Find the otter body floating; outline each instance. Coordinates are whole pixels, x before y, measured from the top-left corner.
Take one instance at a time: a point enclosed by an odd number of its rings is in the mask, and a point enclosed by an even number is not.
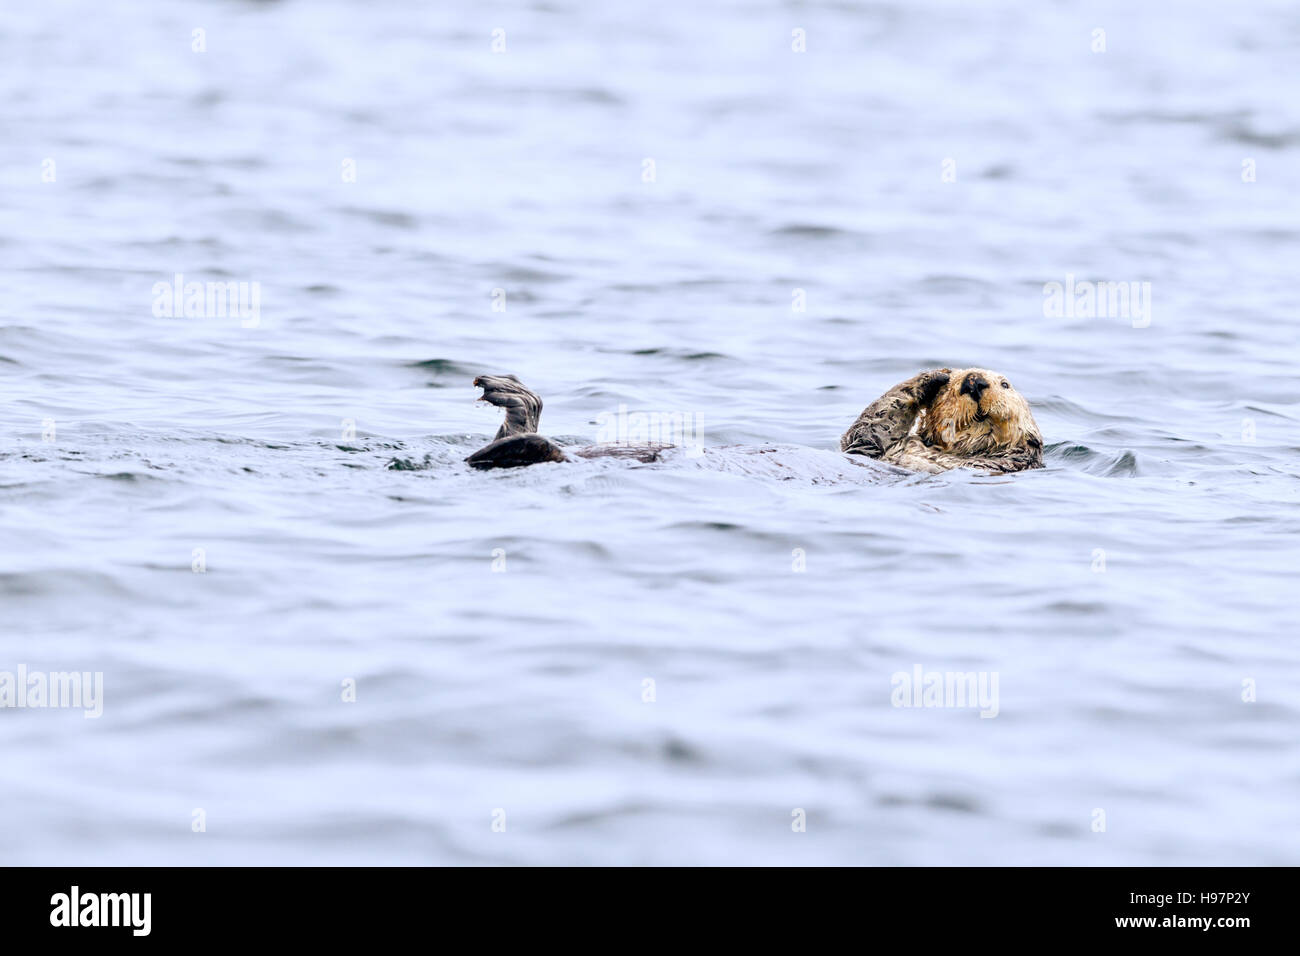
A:
[[[508,375],[485,375],[474,378],[474,385],[484,389],[482,399],[506,410],[506,418],[491,442],[465,459],[473,468],[482,469],[517,467],[546,462],[570,461],[570,456],[554,442],[537,433],[543,404],[541,399],[514,376]],[[661,444],[638,445],[597,445],[572,450],[572,454],[582,458],[607,457],[631,458],[643,462],[657,461],[661,452],[672,446]]]
[[[1042,438],[1027,403],[1001,374],[982,369],[939,369],[921,373],[889,390],[865,409],[841,439],[841,451],[888,462],[911,470],[935,473],[962,466],[1001,474],[1042,467]],[[465,459],[475,469],[505,468],[571,460],[561,447],[538,433],[542,400],[512,375],[477,376],[473,384],[484,389],[482,399],[506,410],[506,419],[491,442]],[[596,445],[571,451],[580,458],[625,457],[645,462],[655,461],[669,445]]]
[[[945,368],[921,373],[889,390],[865,409],[841,439],[841,451],[887,461],[912,470],[935,473],[959,467],[974,468],[998,474],[1042,467],[1042,438],[1028,404],[1003,375],[982,368],[955,370]]]

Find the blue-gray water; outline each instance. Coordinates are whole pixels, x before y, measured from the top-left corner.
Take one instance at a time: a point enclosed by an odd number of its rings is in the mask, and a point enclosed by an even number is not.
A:
[[[1300,859],[1300,654],[1295,637],[1300,486],[1296,262],[1300,261],[1300,14],[1291,3],[704,3],[124,2],[9,4],[0,31],[0,515],[0,670],[103,672],[103,710],[0,708],[0,858],[9,863],[870,863],[1278,864]],[[975,364],[1003,371],[1031,402],[1048,446],[1046,470],[996,479],[966,473],[904,477],[842,460],[837,437],[868,401],[919,368]],[[706,446],[779,447],[771,456],[717,450],[651,465],[601,460],[479,475],[460,463],[500,422],[469,384],[478,372],[514,372],[546,398],[541,430],[565,441],[595,441],[598,417],[619,411],[689,413],[702,421]],[[914,669],[998,675],[998,714],[892,706],[891,676]],[[1151,283],[1150,319],[1045,315],[1044,285],[1065,280]],[[187,280],[259,283],[257,319],[155,316],[154,285]]]

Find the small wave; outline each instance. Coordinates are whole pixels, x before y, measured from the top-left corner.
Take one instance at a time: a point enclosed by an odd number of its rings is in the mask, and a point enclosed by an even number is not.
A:
[[[838,227],[815,224],[797,223],[780,227],[771,231],[769,235],[785,237],[796,237],[816,239],[822,239],[854,236],[861,235]]]
[[[1291,131],[1272,133],[1264,132],[1249,126],[1242,122],[1235,122],[1226,125],[1219,130],[1219,138],[1231,142],[1271,149],[1285,149],[1300,142],[1300,131]]]
[[[657,347],[655,348],[638,349],[623,353],[640,356],[659,356],[680,359],[685,361],[734,360],[732,356],[712,351],[693,352],[683,349]]]
[[[426,454],[421,461],[417,462],[409,458],[392,458],[386,466],[388,470],[397,471],[418,471],[427,470],[435,466],[431,454]]]
[[[433,374],[434,380],[428,383],[430,387],[448,387],[450,383],[442,381],[446,379],[454,380],[457,385],[468,385],[477,375],[482,374],[485,370],[451,359],[434,358],[407,363],[403,363],[403,367],[425,371]]]
[[[367,220],[378,225],[406,230],[414,230],[418,228],[420,223],[417,217],[403,211],[379,209],[368,209],[356,207],[345,207],[339,211],[346,215]]]
[[[1133,452],[1127,450],[1113,455],[1109,455],[1095,450],[1085,445],[1068,442],[1060,442],[1045,446],[1044,456],[1049,462],[1054,461],[1065,463],[1091,474],[1109,477],[1136,477],[1139,473],[1137,457]]]
[[[973,292],[987,292],[994,289],[993,284],[981,279],[969,276],[940,274],[923,277],[916,285],[919,289],[926,293],[969,295]]]

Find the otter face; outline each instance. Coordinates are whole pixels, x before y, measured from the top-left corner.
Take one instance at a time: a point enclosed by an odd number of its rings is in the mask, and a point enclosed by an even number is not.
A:
[[[1041,446],[1041,435],[1030,411],[1029,404],[1011,385],[1005,376],[989,370],[972,368],[952,371],[947,385],[941,389],[920,420],[918,432],[926,444],[954,454],[973,455],[1036,444]]]

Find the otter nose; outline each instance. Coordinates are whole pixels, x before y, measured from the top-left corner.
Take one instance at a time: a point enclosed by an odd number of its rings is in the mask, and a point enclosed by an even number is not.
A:
[[[978,404],[982,394],[990,385],[982,375],[972,374],[966,377],[960,389],[960,394],[966,395],[970,395],[975,403]]]

